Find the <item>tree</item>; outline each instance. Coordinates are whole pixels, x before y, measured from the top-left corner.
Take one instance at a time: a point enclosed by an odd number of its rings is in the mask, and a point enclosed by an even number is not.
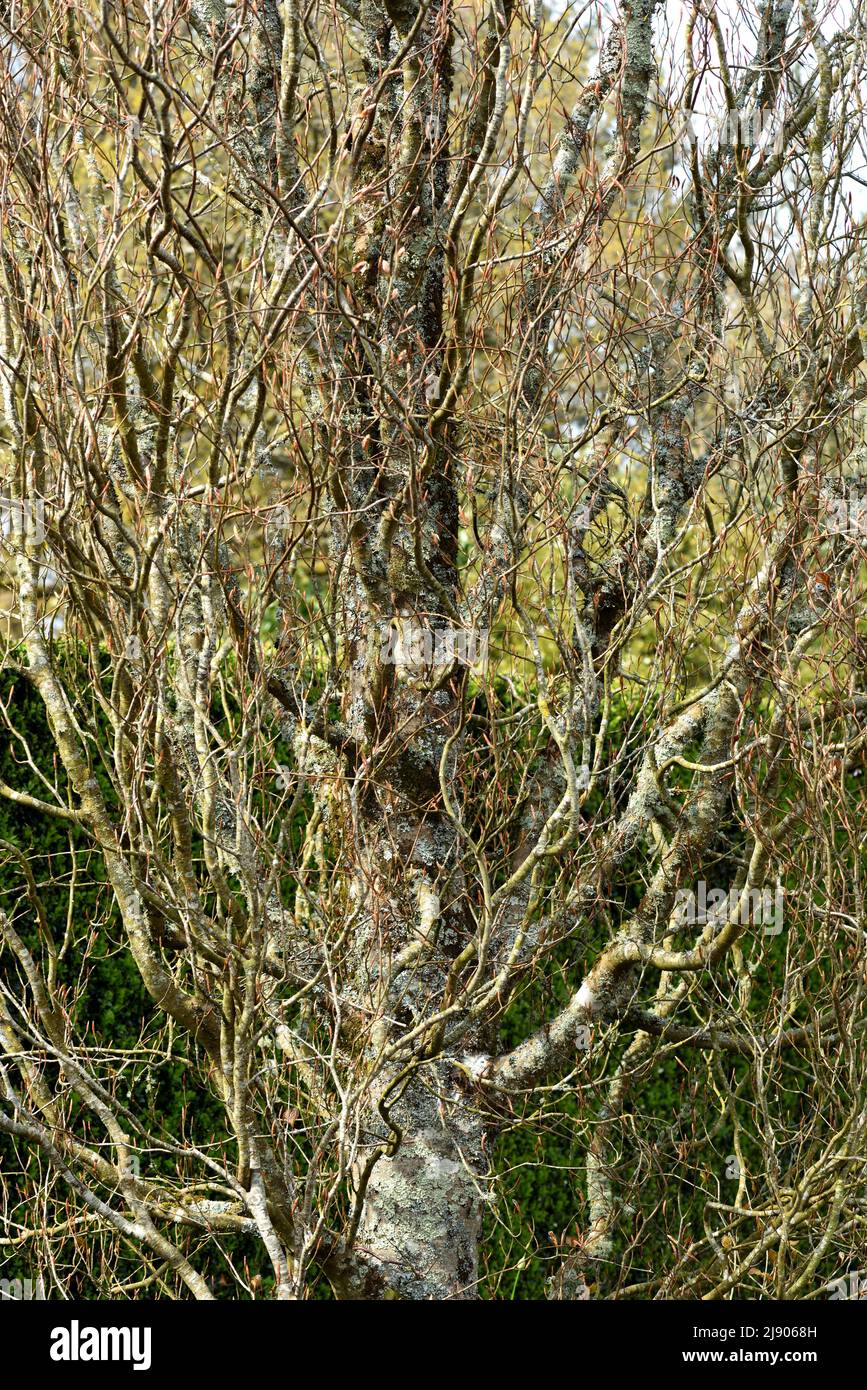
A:
[[[49,1266],[61,1289],[82,1263],[104,1291],[202,1297],[251,1295],[430,1299],[506,1295],[502,1274],[537,1259],[552,1297],[806,1297],[857,1266],[865,1219],[863,772],[865,732],[863,355],[867,346],[867,271],[859,169],[866,22],[857,4],[840,20],[789,0],[665,6],[654,0],[549,13],[538,0],[308,0],[49,0],[2,8],[2,346],[8,696],[2,708],[17,774],[0,789],[19,811],[66,832],[45,871],[5,841],[22,889],[2,915],[0,1127],[19,1174],[4,1196],[12,1249],[76,1250]],[[510,1239],[508,1143],[545,1144],[556,1131],[581,1155],[567,1224],[547,1241]],[[132,1047],[88,1027],[88,957],[115,922],[153,1007]],[[206,1142],[138,1103],[161,1058],[179,1062],[221,1120]],[[22,688],[42,702],[55,756],[36,755],[16,713]],[[113,908],[81,920],[82,867],[104,884]]]

